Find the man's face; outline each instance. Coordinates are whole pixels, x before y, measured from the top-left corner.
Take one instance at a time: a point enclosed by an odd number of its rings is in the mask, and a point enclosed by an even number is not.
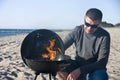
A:
[[[94,33],[97,29],[98,25],[102,22],[99,20],[93,20],[91,19],[87,16],[85,16],[84,28],[86,32],[86,33],[91,34],[89,33]]]

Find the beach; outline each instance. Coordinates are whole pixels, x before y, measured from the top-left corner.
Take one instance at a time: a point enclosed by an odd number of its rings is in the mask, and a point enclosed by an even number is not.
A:
[[[9,36],[4,37],[0,37],[0,80],[33,80],[35,76],[34,71],[33,71],[25,65],[21,57],[21,46],[22,42],[27,35],[28,34],[23,34],[21,35],[10,36],[8,37]],[[108,76],[109,74],[109,80],[119,80],[120,78],[120,37],[119,39],[120,32],[120,28],[104,28],[110,33],[111,37],[111,45],[110,54],[107,66]],[[71,55],[71,59],[72,58],[74,57],[75,49],[74,45],[71,46],[71,47],[66,50],[65,54],[67,55]],[[63,40],[64,38],[69,32],[70,31],[62,31],[60,32],[56,32]],[[42,80],[41,77],[41,76],[40,74],[37,78],[37,80]],[[49,80],[48,78],[48,74],[43,75]]]

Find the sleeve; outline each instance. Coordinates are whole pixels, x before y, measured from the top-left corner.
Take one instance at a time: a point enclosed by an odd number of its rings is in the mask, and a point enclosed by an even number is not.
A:
[[[106,64],[107,64],[110,51],[110,36],[108,33],[108,35],[104,37],[101,43],[99,50],[97,61],[91,64],[90,64],[80,67],[81,73],[88,73],[98,69],[106,69]]]
[[[81,27],[82,26],[78,26],[76,27],[67,35],[63,41],[64,45],[64,48],[65,50],[74,43],[76,38],[77,38],[78,34],[77,36],[78,32],[81,32],[79,31]]]
[[[66,50],[67,48],[73,44],[74,40],[74,31],[71,31],[65,38],[63,41],[64,45],[64,49]]]

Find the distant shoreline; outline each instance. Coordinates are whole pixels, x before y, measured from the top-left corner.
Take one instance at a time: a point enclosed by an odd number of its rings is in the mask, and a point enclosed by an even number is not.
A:
[[[33,31],[38,30],[40,29],[0,29],[0,38],[3,37],[9,36],[13,36],[23,34],[27,34]],[[73,29],[46,29],[49,30],[56,32],[60,32],[67,31],[71,31]],[[104,29],[111,28],[111,29],[114,28],[120,28],[120,27],[103,27]]]

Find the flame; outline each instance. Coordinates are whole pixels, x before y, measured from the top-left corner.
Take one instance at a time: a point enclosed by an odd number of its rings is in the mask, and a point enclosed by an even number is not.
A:
[[[42,57],[45,58],[50,58],[51,62],[52,61],[55,59],[56,55],[56,51],[53,50],[53,48],[55,44],[55,39],[51,40],[49,40],[50,44],[50,46],[48,47],[46,47],[46,51],[47,49],[48,54],[43,54]]]

